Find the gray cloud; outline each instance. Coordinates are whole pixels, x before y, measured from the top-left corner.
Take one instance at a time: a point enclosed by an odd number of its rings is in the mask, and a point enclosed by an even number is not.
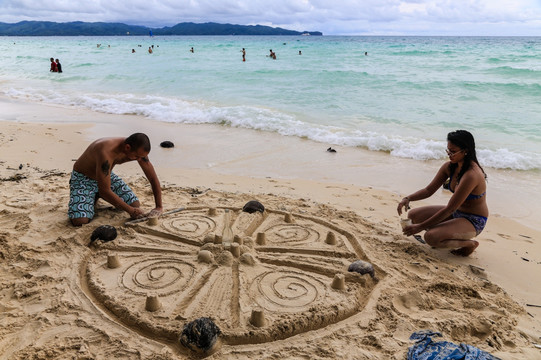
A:
[[[247,24],[261,24],[299,30],[319,30],[326,34],[361,34],[478,35],[541,35],[541,5],[535,0],[354,0],[202,0],[89,0],[85,1],[61,0],[2,0],[0,4],[0,21],[12,23],[24,20],[57,21],[120,22],[157,27],[170,26],[184,21]]]

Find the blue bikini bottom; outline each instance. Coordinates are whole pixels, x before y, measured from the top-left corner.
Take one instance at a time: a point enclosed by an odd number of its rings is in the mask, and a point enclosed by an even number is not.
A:
[[[474,214],[462,212],[458,210],[456,210],[452,215],[453,218],[464,218],[471,222],[474,227],[476,231],[476,235],[479,235],[482,231],[486,225],[487,219],[487,217],[482,216]]]

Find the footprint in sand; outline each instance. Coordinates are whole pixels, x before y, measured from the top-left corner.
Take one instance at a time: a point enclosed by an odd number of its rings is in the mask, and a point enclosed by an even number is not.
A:
[[[413,290],[404,294],[400,294],[395,296],[392,301],[393,305],[397,311],[403,314],[411,315],[420,310],[429,310],[430,308],[427,301],[421,293],[417,290]]]

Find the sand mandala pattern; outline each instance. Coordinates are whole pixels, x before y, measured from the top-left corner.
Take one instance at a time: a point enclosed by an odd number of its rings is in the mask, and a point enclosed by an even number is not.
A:
[[[192,208],[159,219],[158,225],[144,222],[128,225],[136,231],[135,239],[118,239],[113,243],[103,244],[82,266],[83,280],[91,298],[125,325],[132,326],[153,338],[176,341],[184,323],[200,317],[212,317],[222,331],[222,341],[229,345],[268,342],[327,326],[352,316],[363,308],[376,284],[372,279],[346,272],[348,265],[355,259],[366,259],[355,236],[321,219],[298,214],[293,215],[267,209],[265,215],[244,213],[239,209],[228,209],[229,215],[225,216],[226,209]],[[226,247],[221,236],[227,226],[224,222],[229,216],[235,237],[234,242]]]

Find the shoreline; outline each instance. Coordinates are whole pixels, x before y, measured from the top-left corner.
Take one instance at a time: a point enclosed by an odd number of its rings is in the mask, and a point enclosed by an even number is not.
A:
[[[137,131],[147,132],[154,146],[149,156],[165,189],[181,187],[226,192],[238,196],[259,198],[268,195],[332,208],[342,212],[351,212],[380,228],[380,234],[387,234],[399,243],[410,242],[443,264],[464,267],[472,265],[483,269],[488,279],[501,287],[532,316],[521,315],[518,328],[532,338],[540,336],[541,310],[525,304],[537,304],[541,295],[541,279],[531,275],[539,272],[541,261],[541,230],[532,220],[539,209],[515,205],[520,212],[514,217],[502,215],[515,209],[508,205],[508,199],[518,198],[511,194],[504,181],[496,181],[499,171],[489,171],[490,187],[496,185],[490,207],[502,208],[492,213],[486,229],[478,238],[481,245],[470,258],[460,258],[416,243],[400,234],[396,204],[403,195],[425,185],[441,162],[423,162],[393,158],[386,154],[347,148],[339,149],[337,154],[327,153],[325,145],[306,140],[250,130],[229,128],[210,125],[184,125],[153,122],[138,116],[100,114],[85,110],[17,101],[0,97],[0,102],[5,111],[0,122],[1,133],[0,144],[4,154],[0,163],[0,178],[6,178],[17,173],[26,174],[32,178],[37,170],[57,171],[69,174],[74,160],[93,139],[104,136],[122,136]],[[115,169],[122,177],[126,177],[148,192],[148,186],[136,164],[130,163]],[[419,204],[441,203],[447,201],[449,194],[442,192]],[[64,199],[67,183],[57,184],[53,182],[49,186]],[[164,196],[164,210],[180,207],[184,204],[171,202]],[[162,149],[157,145],[164,140],[175,142],[175,149]],[[411,166],[416,166],[415,176],[401,177]],[[11,197],[17,196],[6,187],[9,183],[3,181],[3,186]],[[295,207],[284,203],[286,211],[296,211]],[[60,231],[79,232],[84,231],[68,227]],[[378,250],[372,249],[371,256],[378,257]],[[45,192],[51,189],[44,185],[39,191]],[[53,220],[60,224],[66,222],[64,218]],[[60,212],[66,204],[56,204]],[[35,240],[27,236],[25,241],[31,243]],[[23,164],[23,169],[19,171],[18,164]],[[153,204],[143,204],[148,208]]]
[[[174,173],[185,169],[210,171],[218,176],[227,174],[260,178],[271,177],[286,180],[296,179],[379,189],[401,197],[427,185],[444,160],[431,160],[423,161],[394,157],[386,153],[357,148],[332,146],[339,151],[335,153],[325,152],[329,145],[295,137],[290,137],[268,132],[241,128],[233,128],[210,124],[193,125],[153,121],[139,115],[119,115],[100,113],[86,109],[23,101],[0,96],[0,102],[5,112],[2,120],[24,122],[31,124],[54,123],[81,125],[86,129],[84,139],[89,143],[98,137],[119,136],[135,132],[146,132],[154,146],[150,156],[154,165],[169,173]],[[541,193],[533,186],[538,182],[536,173],[485,168],[488,178],[488,204],[491,216],[509,218],[535,230],[540,230],[537,214],[541,212]],[[443,190],[424,200],[421,204],[445,204],[448,200],[450,193]],[[175,143],[175,149],[161,149],[158,143],[167,139]],[[80,151],[75,151],[74,156],[86,148],[86,144]]]

